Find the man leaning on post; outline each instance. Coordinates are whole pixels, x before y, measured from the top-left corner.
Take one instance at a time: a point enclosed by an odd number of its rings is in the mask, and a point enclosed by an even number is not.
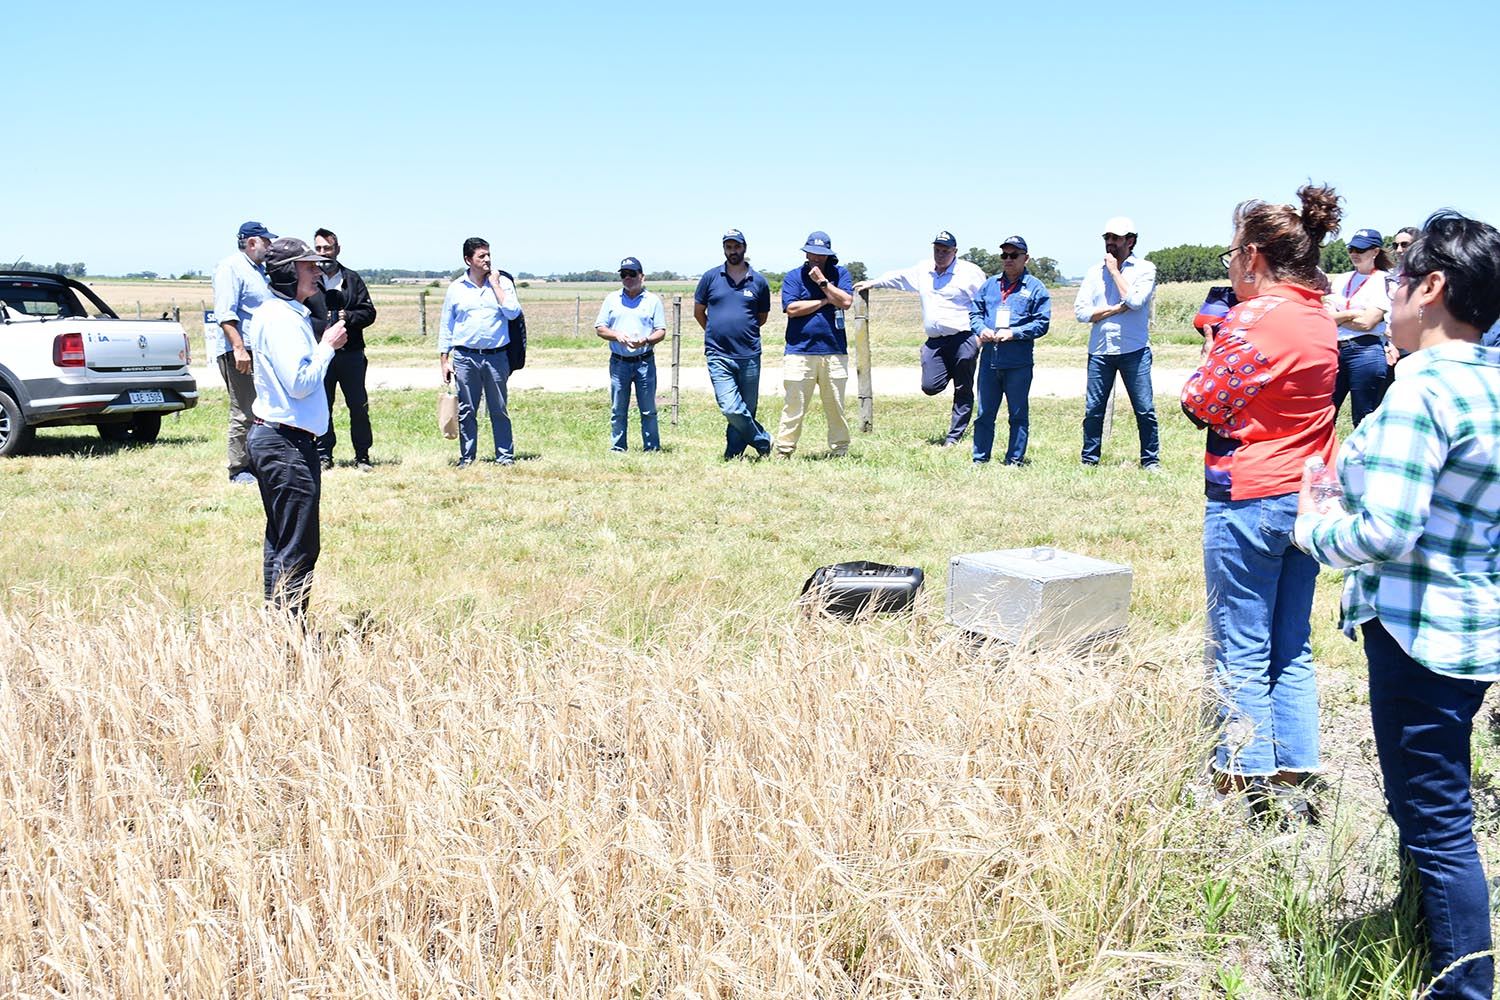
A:
[[[769,283],[745,260],[746,240],[740,229],[729,229],[721,239],[724,263],[703,273],[695,292],[694,318],[704,331],[707,367],[718,404],[727,421],[724,459],[738,458],[750,447],[762,459],[771,453],[771,437],[756,419],[761,359],[761,329],[770,314]]]
[[[206,351],[215,359],[229,396],[229,417],[227,438],[228,478],[231,483],[247,485],[257,481],[251,471],[247,442],[255,393],[252,356],[244,341],[244,329],[253,311],[270,297],[263,261],[275,235],[259,222],[249,220],[240,226],[237,236],[238,251],[220,261],[213,275],[214,322],[205,326]]]

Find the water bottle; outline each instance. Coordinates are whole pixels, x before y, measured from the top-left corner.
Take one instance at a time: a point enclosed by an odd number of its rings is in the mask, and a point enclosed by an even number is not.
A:
[[[1311,485],[1311,491],[1314,504],[1319,513],[1325,514],[1337,509],[1342,509],[1344,492],[1333,470],[1328,468],[1320,457],[1312,456],[1305,461],[1305,474]]]

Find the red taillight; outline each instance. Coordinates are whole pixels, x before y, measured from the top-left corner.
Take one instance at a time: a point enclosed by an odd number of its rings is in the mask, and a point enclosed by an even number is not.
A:
[[[53,362],[56,367],[82,367],[86,365],[83,339],[80,333],[73,332],[60,334],[54,338],[53,353]]]

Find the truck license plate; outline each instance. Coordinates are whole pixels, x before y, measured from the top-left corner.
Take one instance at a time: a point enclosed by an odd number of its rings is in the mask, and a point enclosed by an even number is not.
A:
[[[162,390],[138,390],[129,392],[129,399],[131,404],[159,404],[164,403],[164,396]]]

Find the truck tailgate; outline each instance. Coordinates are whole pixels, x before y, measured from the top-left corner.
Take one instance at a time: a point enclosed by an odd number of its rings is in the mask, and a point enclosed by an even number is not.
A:
[[[90,370],[105,375],[180,370],[188,364],[187,343],[181,324],[171,321],[118,320],[98,318],[76,323],[68,323],[67,328],[83,331],[86,364]]]

